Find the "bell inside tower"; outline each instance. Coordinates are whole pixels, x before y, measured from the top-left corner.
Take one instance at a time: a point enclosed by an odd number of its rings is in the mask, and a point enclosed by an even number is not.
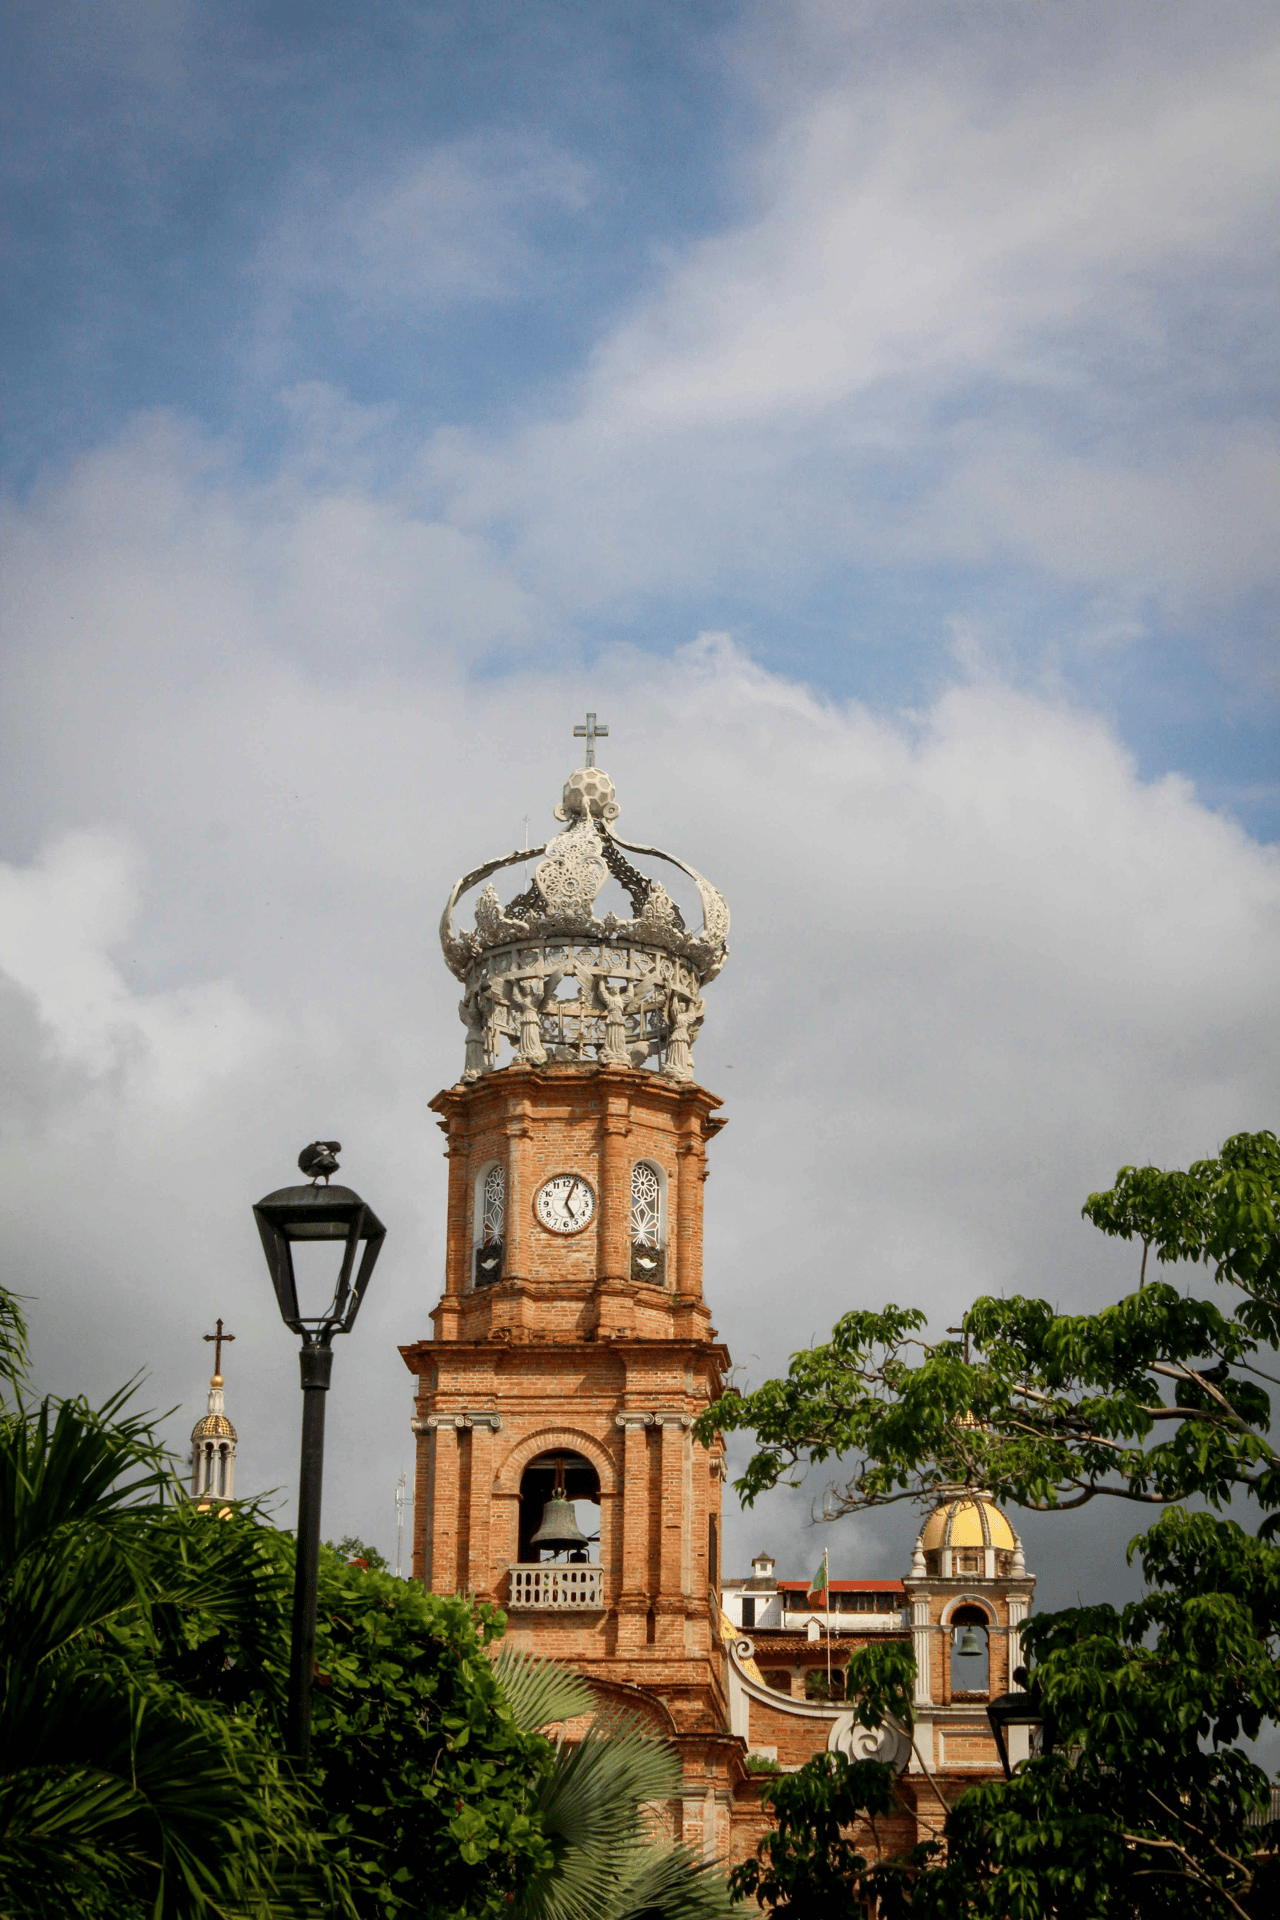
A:
[[[525,1469],[520,1482],[519,1531],[519,1562],[527,1564],[560,1560],[581,1565],[599,1557],[590,1551],[599,1541],[600,1482],[596,1470],[585,1457],[571,1451],[541,1453]],[[577,1511],[578,1502],[594,1509],[595,1532],[584,1532]]]

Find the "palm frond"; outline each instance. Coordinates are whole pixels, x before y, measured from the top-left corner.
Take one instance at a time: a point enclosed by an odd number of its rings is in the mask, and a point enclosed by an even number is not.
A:
[[[717,1862],[697,1858],[687,1847],[667,1845],[642,1848],[609,1910],[608,1920],[724,1920],[734,1911],[726,1882]]]
[[[25,1551],[74,1525],[131,1527],[139,1523],[141,1505],[156,1505],[172,1486],[172,1471],[146,1415],[121,1416],[124,1396],[118,1394],[97,1410],[78,1400],[58,1403],[47,1397],[35,1408],[0,1425],[0,1569],[11,1567]]]
[[[594,1711],[597,1701],[588,1683],[579,1676],[559,1664],[510,1647],[503,1647],[494,1663],[499,1682],[518,1724],[526,1731],[536,1731],[552,1723],[571,1719]]]
[[[0,1420],[0,1913],[8,1920],[65,1920],[69,1914],[124,1920],[152,1911],[168,1920],[268,1920],[342,1908],[344,1895],[324,1892],[326,1868],[313,1811],[280,1759],[267,1732],[286,1635],[287,1581],[280,1561],[250,1515],[216,1521],[166,1497],[172,1484],[168,1459],[147,1418],[128,1413],[128,1389],[101,1406],[48,1400]],[[252,1670],[241,1694],[228,1696],[228,1659]],[[252,1687],[256,1706],[239,1713],[226,1708]]]
[[[594,1724],[582,1741],[562,1747],[538,1791],[534,1808],[556,1852],[556,1865],[529,1890],[522,1912],[541,1920],[607,1920],[619,1889],[619,1869],[644,1841],[644,1802],[667,1800],[679,1793],[682,1768],[670,1748],[632,1723]]]
[[[236,1911],[255,1887],[267,1904],[276,1897],[276,1880],[304,1874],[317,1853],[307,1807],[251,1726],[144,1682],[123,1666],[63,1664],[6,1691],[0,1716],[0,1910],[15,1917],[58,1911],[51,1893],[60,1887],[65,1911],[69,1871],[96,1888],[156,1900],[166,1913],[193,1915]]]
[[[19,1297],[0,1286],[0,1397],[5,1388],[17,1392],[25,1380],[29,1363],[28,1330]]]

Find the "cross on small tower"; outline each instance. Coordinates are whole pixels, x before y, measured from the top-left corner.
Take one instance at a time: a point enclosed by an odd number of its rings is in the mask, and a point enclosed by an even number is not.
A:
[[[215,1373],[221,1376],[221,1348],[224,1343],[233,1343],[236,1336],[228,1332],[224,1332],[222,1318],[218,1317],[216,1324],[216,1332],[202,1337],[207,1342],[212,1341],[216,1343],[215,1352]]]
[[[592,768],[595,763],[595,740],[600,737],[608,737],[608,724],[598,724],[595,712],[587,712],[585,725],[574,725],[574,738],[586,738],[585,765]]]

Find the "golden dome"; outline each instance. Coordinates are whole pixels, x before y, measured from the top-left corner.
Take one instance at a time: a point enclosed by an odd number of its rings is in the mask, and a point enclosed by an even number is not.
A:
[[[1004,1514],[986,1494],[965,1492],[941,1503],[926,1520],[921,1536],[921,1546],[926,1552],[946,1547],[990,1547],[1012,1550],[1017,1544],[1013,1528]]]
[[[198,1421],[192,1431],[191,1438],[193,1442],[203,1439],[215,1438],[221,1440],[236,1441],[237,1437],[235,1428],[226,1416],[221,1414],[209,1413]]]

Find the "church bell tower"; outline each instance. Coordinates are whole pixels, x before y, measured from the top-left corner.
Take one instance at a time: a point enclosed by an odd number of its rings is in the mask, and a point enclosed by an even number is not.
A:
[[[722,895],[682,859],[619,839],[615,787],[594,761],[591,717],[585,767],[572,774],[554,811],[564,829],[546,844],[483,863],[454,886],[440,925],[445,961],[461,983],[465,1054],[461,1078],[431,1101],[447,1143],[448,1209],[444,1291],[433,1313],[434,1337],[400,1349],[417,1384],[414,1573],[432,1591],[470,1593],[508,1612],[508,1641],[570,1664],[608,1696],[625,1699],[682,1750],[687,1780],[685,1826],[718,1851],[727,1814],[730,1737],[719,1599],[722,1451],[697,1443],[692,1422],[721,1392],[728,1363],[702,1296],[702,1219],[708,1143],[723,1125],[717,1099],[695,1081],[692,1049],[704,1015],[702,991],[724,965],[729,917]],[[627,857],[682,873],[701,902],[702,925],[692,932],[663,884]],[[503,906],[490,876],[536,859],[531,885]],[[631,912],[596,914],[596,903],[611,879]],[[478,886],[473,930],[454,924],[460,900]]]

